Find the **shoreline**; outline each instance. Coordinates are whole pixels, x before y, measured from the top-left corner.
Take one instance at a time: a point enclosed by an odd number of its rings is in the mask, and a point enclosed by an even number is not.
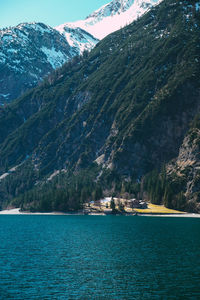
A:
[[[14,209],[9,209],[0,211],[0,215],[84,215],[84,213],[80,212],[74,212],[76,213],[70,212],[67,213],[63,212],[36,212],[20,211],[20,208],[16,208]]]
[[[113,215],[111,214],[107,214],[103,212],[99,212],[89,213],[87,214],[83,212],[85,211],[75,212],[76,213],[70,212],[66,213],[62,212],[37,212],[20,212],[20,209],[18,208],[14,208],[16,209],[9,209],[0,211],[0,215],[51,215],[56,216],[54,215],[60,216],[58,215],[64,216],[62,215],[71,216],[75,216],[79,215],[84,216],[84,215],[89,216],[102,216]],[[165,213],[161,214],[155,213],[136,213],[138,214],[132,213],[126,213],[122,214],[117,214],[118,217],[119,215],[126,216],[134,216],[157,217],[168,217],[195,218],[200,218],[200,214],[194,213],[182,213],[178,214],[174,213],[173,214]]]
[[[194,213],[177,214],[155,214],[151,213],[153,214],[141,214],[138,216],[153,217],[171,217],[186,218],[200,218],[200,214]]]

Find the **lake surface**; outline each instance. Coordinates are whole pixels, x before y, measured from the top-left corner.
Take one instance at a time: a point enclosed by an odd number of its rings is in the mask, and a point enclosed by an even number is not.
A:
[[[6,216],[0,215],[0,299],[118,299],[200,299],[200,219],[184,218],[136,217],[116,216],[36,216],[29,215]]]

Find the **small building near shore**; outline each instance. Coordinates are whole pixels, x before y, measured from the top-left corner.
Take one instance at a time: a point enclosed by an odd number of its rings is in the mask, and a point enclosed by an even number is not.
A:
[[[148,207],[146,202],[145,202],[141,200],[133,199],[129,199],[131,200],[126,200],[127,206],[128,207],[133,209],[135,208],[146,209]]]

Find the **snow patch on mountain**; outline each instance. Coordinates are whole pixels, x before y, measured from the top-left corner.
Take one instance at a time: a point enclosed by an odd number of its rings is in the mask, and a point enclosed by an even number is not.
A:
[[[55,69],[61,66],[63,63],[67,61],[67,59],[66,55],[63,54],[59,49],[57,52],[53,46],[51,49],[47,49],[49,48],[43,46],[41,49],[46,56],[48,61],[51,65],[53,68],[54,69]]]
[[[0,94],[0,96],[5,97],[3,98],[8,98],[10,94]]]
[[[79,27],[74,26],[73,24],[68,24],[68,23],[56,27],[54,28],[58,31],[65,37],[67,41],[70,46],[79,49],[79,54],[82,54],[85,50],[90,51],[99,41],[98,39],[93,36],[89,33]]]

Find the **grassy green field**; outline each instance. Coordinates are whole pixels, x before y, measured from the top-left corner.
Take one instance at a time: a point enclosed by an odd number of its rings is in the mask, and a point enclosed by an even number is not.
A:
[[[153,213],[160,214],[158,213],[163,214],[182,214],[186,213],[181,211],[170,209],[167,208],[162,205],[157,205],[149,203],[147,209],[135,209],[133,210],[139,213],[151,214]]]

